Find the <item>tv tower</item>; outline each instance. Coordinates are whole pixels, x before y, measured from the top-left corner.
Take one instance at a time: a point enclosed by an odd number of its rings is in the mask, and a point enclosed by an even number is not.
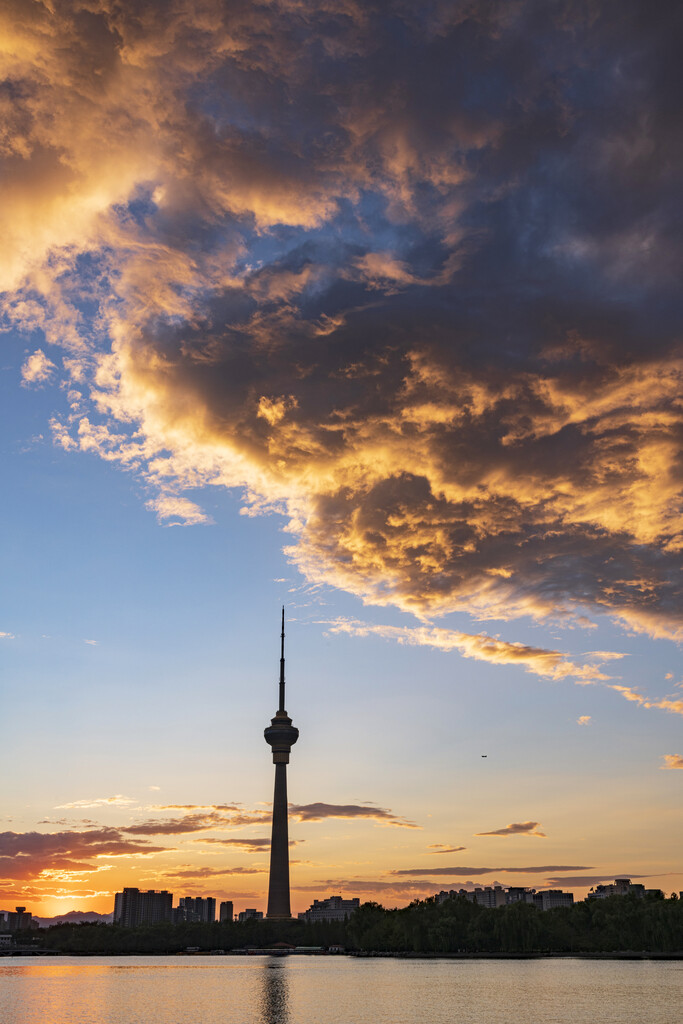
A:
[[[269,919],[291,919],[289,879],[288,817],[286,767],[288,763],[291,747],[298,739],[299,732],[285,711],[285,659],[284,654],[285,624],[285,611],[283,605],[282,613],[281,649],[279,691],[279,707],[270,725],[264,731],[265,740],[272,748],[275,776],[267,915]]]

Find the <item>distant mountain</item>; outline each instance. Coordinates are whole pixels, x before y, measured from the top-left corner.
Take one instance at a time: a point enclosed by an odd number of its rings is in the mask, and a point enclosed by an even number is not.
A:
[[[50,918],[46,918],[35,916],[31,919],[41,927],[50,927],[48,926],[64,923],[98,923],[108,924],[112,922],[113,917],[113,913],[105,914],[99,914],[95,912],[88,912],[75,910]]]

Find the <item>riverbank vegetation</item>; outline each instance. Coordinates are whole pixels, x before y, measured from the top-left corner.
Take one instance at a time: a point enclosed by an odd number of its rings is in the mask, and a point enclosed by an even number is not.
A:
[[[132,929],[100,924],[58,925],[21,938],[35,948],[78,954],[178,953],[194,947],[202,951],[271,947],[280,941],[298,946],[326,947],[336,944],[353,951],[417,954],[464,953],[478,954],[597,953],[636,951],[671,953],[683,951],[683,900],[616,896],[543,912],[530,905],[519,903],[496,909],[480,907],[459,896],[438,904],[433,898],[415,902],[404,908],[389,911],[376,903],[365,903],[344,922],[257,921],[145,926]]]

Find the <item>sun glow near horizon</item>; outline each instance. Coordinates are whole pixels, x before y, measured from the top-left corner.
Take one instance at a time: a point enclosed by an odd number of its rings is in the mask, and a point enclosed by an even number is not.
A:
[[[401,3],[144,4],[98,0],[86,7],[13,0],[0,15],[5,229],[0,272],[4,580],[0,641],[7,682],[6,758],[16,771],[0,841],[2,905],[111,911],[114,893],[127,884],[262,904],[267,888],[270,770],[262,732],[274,702],[279,607],[288,607],[292,715],[302,732],[290,770],[292,894],[296,911],[332,891],[401,904],[454,884],[564,885],[579,893],[624,871],[657,887],[679,889],[683,613],[680,450],[683,368],[680,342],[678,121],[669,99],[678,71],[672,10],[646,14],[635,0],[619,4],[427,3],[411,13]]]

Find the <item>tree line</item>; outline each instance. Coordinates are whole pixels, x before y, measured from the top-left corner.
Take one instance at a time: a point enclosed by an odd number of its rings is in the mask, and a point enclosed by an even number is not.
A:
[[[280,941],[300,946],[329,946],[337,943],[349,951],[418,954],[462,953],[481,954],[585,953],[634,952],[670,953],[683,951],[683,900],[613,896],[606,899],[587,901],[543,912],[530,905],[518,903],[495,909],[484,908],[458,895],[438,904],[435,898],[416,901],[401,909],[387,909],[374,902],[365,903],[343,922],[321,922],[250,920],[243,922],[160,924],[130,928],[101,924],[59,924],[21,938],[34,947],[67,953],[112,954],[178,953],[195,946],[204,951],[270,947]]]

